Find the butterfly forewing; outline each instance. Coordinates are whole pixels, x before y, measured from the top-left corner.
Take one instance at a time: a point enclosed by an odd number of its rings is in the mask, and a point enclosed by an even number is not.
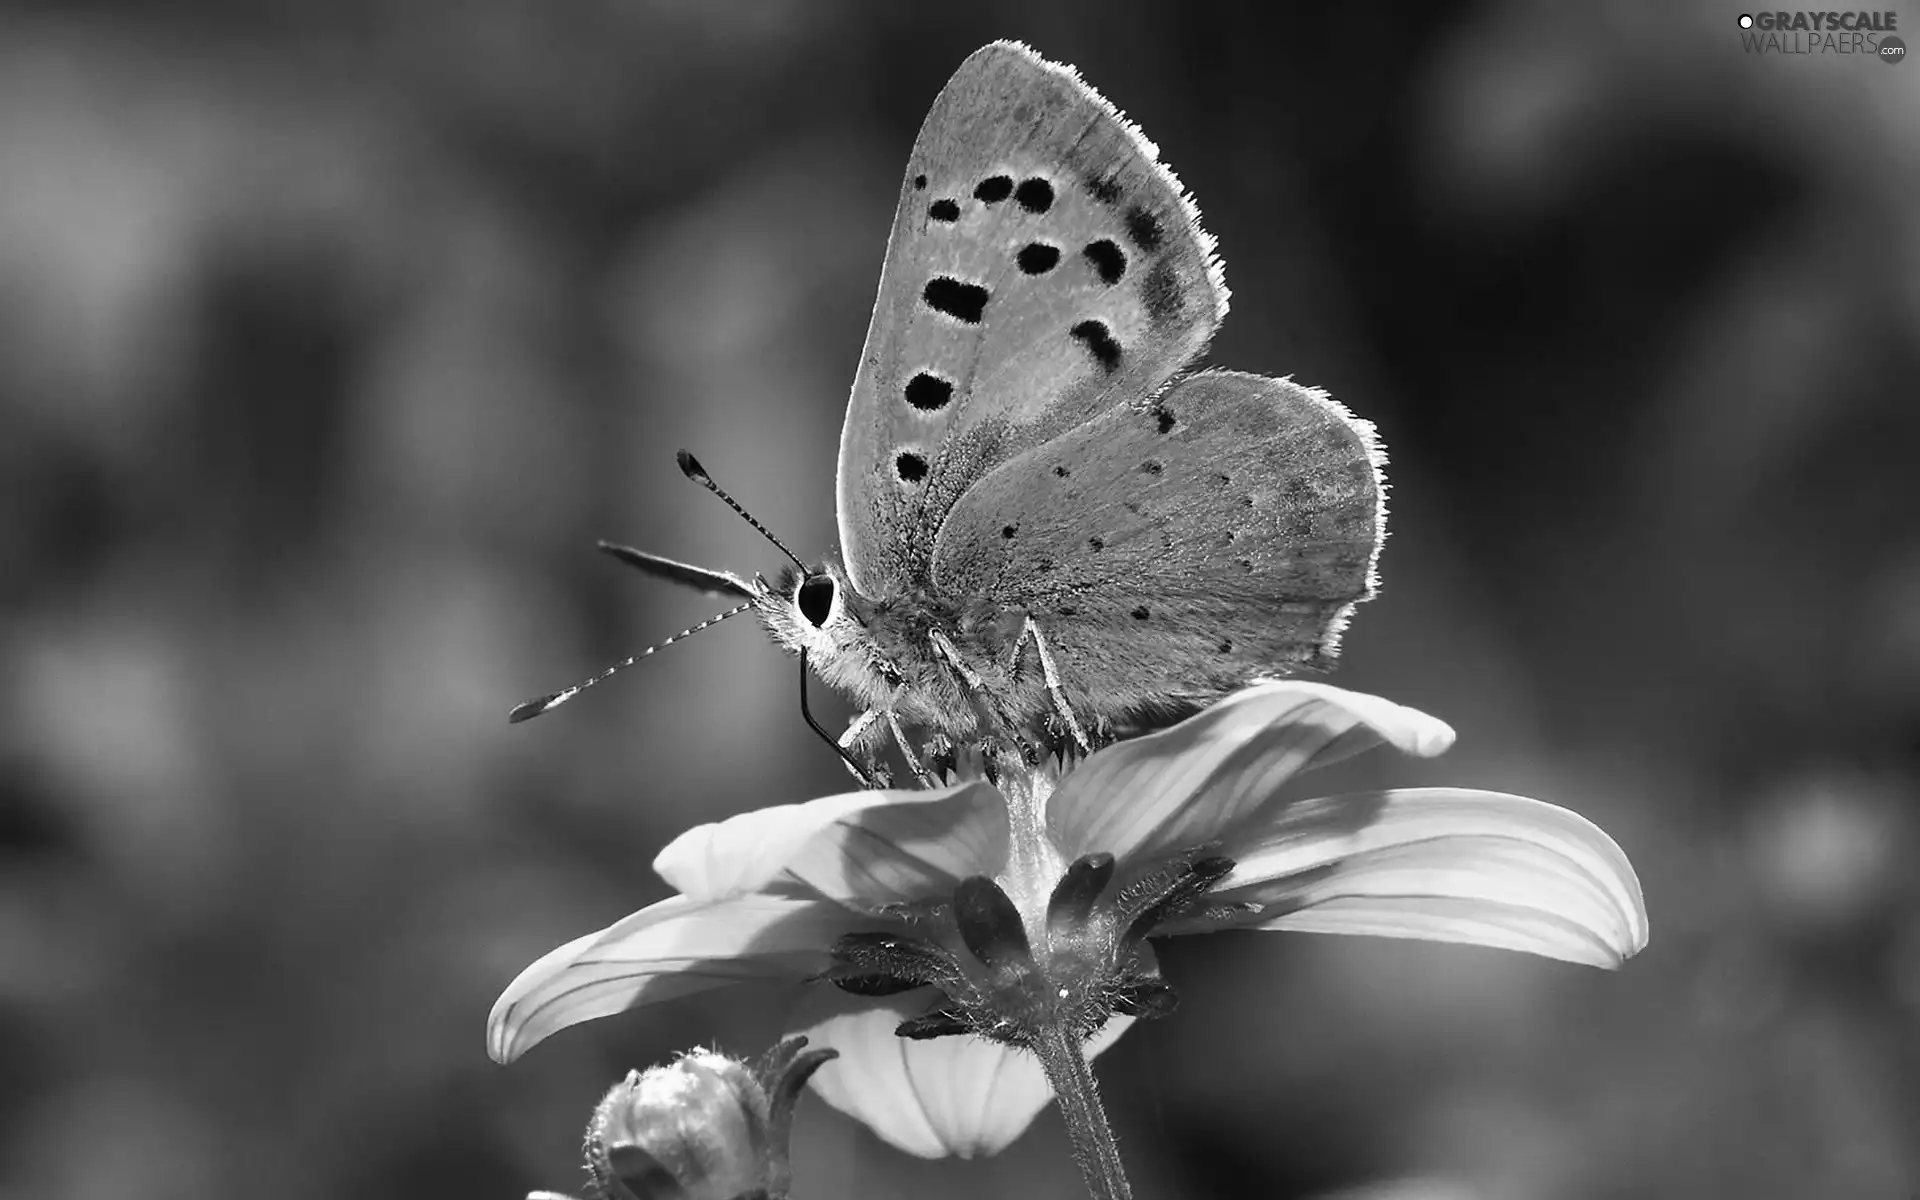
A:
[[[1371,427],[1322,394],[1289,382],[1236,372],[1206,372],[1180,381],[1149,404],[1109,410],[1001,465],[970,489],[950,514],[936,546],[932,577],[943,595],[991,596],[1006,614],[975,648],[982,655],[1010,646],[1010,634],[1030,615],[1052,648],[1070,703],[1090,718],[1112,720],[1165,711],[1177,698],[1204,699],[1263,675],[1325,664],[1353,605],[1371,594],[1384,521],[1382,458]],[[1026,685],[1037,709],[1037,670],[1029,670]]]
[[[1104,410],[1152,395],[1202,350],[1226,311],[1228,291],[1197,212],[1150,143],[1068,67],[1047,62],[1021,44],[996,42],[968,58],[933,104],[909,160],[871,325],[842,433],[837,494],[843,556],[855,590],[877,596],[926,579],[935,534],[962,493],[992,467]]]

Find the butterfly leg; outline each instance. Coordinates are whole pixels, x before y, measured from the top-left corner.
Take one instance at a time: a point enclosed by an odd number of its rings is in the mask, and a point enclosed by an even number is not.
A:
[[[948,661],[967,686],[970,697],[977,707],[977,717],[983,736],[992,730],[1004,731],[1012,740],[1028,765],[1038,764],[1039,756],[1033,745],[1018,731],[1017,724],[987,690],[984,679],[964,661],[958,649],[942,631],[935,629],[929,634],[934,650]]]
[[[1091,743],[1065,698],[1058,671],[1039,627],[1032,617],[1028,616],[1013,651],[1013,667],[1017,669],[1020,656],[1026,640],[1031,639],[1037,651],[1045,683],[1058,714],[1063,720],[1075,743],[1083,754],[1091,751]]]
[[[979,692],[984,691],[984,681],[980,675],[965,663],[957,648],[947,636],[939,629],[933,629],[930,634],[930,640],[935,649],[945,658],[972,690]]]
[[[909,742],[897,715],[889,708],[885,714],[895,740],[909,768],[923,788],[938,787],[938,782],[922,763]]]
[[[850,761],[845,764],[865,788],[884,788],[890,783],[889,772],[878,760],[871,747],[864,745],[881,715],[880,710],[867,710],[853,720],[838,740],[839,747],[850,755],[858,758],[864,765],[864,773]]]

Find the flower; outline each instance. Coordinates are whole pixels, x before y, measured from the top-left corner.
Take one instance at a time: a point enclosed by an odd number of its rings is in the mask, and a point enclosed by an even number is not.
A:
[[[613,1179],[635,1181],[628,1188],[640,1196],[661,1190],[654,1180],[696,1196],[727,1200],[760,1184],[767,1140],[768,1103],[760,1084],[745,1064],[713,1051],[693,1051],[670,1064],[633,1072],[610,1090],[597,1107],[586,1140],[590,1168],[596,1188],[604,1194]]]
[[[816,1070],[836,1056],[832,1049],[805,1051],[806,1038],[784,1039],[752,1065],[712,1050],[693,1049],[667,1065],[631,1072],[604,1095],[587,1129],[582,1148],[590,1180],[585,1194],[593,1200],[674,1196],[684,1200],[728,1200],[751,1195],[784,1198],[790,1186],[789,1141],[793,1111],[800,1092]],[[536,1191],[527,1200],[574,1200],[565,1193]]]
[[[506,1063],[567,1025],[723,985],[758,980],[819,980],[797,1030],[842,1055],[815,1090],[901,1149],[928,1157],[993,1153],[1016,1138],[1053,1096],[1030,1047],[1043,1029],[1070,1027],[1095,1055],[1140,1017],[1164,1015],[1175,1002],[1145,938],[1235,928],[1366,934],[1479,944],[1611,968],[1645,947],[1649,927],[1638,882],[1624,854],[1603,831],[1570,811],[1526,797],[1457,788],[1420,788],[1297,800],[1280,791],[1293,776],[1385,743],[1419,757],[1442,753],[1454,737],[1444,722],[1381,699],[1312,682],[1279,681],[1248,687],[1174,727],[1102,748],[1067,772],[1019,767],[938,789],[863,792],[751,812],[686,832],[657,856],[654,869],[681,893],[549,953],[524,971],[501,995],[489,1019],[489,1053]]]

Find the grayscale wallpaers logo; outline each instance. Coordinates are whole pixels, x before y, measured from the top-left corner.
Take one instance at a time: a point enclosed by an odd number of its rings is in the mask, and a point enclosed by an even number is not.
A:
[[[1752,54],[1808,55],[1813,54],[1871,57],[1889,64],[1903,63],[1907,51],[1903,40],[1896,35],[1898,14],[1890,11],[1868,12],[1836,12],[1775,11],[1739,15],[1737,19],[1745,52]]]

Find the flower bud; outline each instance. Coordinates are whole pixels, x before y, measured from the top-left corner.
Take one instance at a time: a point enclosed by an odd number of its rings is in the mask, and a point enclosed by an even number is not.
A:
[[[776,1044],[751,1065],[710,1050],[691,1050],[670,1065],[631,1072],[608,1092],[596,1108],[586,1134],[584,1152],[590,1177],[585,1200],[788,1200],[791,1181],[789,1145],[796,1104],[814,1071],[838,1055],[833,1049],[806,1050],[807,1038],[793,1037]],[[535,1191],[526,1200],[574,1200],[563,1192]]]
[[[589,1127],[585,1149],[596,1192],[609,1200],[732,1200],[766,1186],[769,1102],[764,1088],[748,1065],[711,1051],[695,1050],[669,1065],[631,1073],[604,1096]]]

